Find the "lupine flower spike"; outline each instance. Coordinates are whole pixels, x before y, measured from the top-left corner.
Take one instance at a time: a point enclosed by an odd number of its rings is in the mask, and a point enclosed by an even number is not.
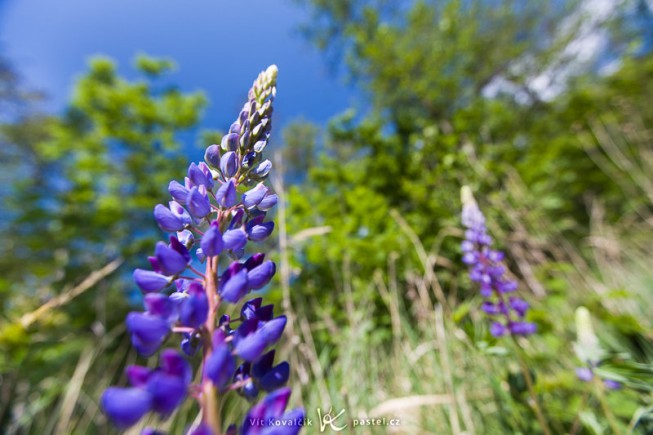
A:
[[[517,289],[517,283],[506,276],[507,269],[503,263],[504,255],[502,251],[492,249],[492,240],[487,231],[485,218],[478,206],[469,187],[463,186],[461,196],[463,206],[462,213],[462,223],[466,228],[465,239],[462,243],[463,262],[468,265],[470,279],[479,284],[481,294],[485,299],[482,305],[483,311],[493,319],[490,328],[490,332],[494,337],[510,336],[514,337],[531,335],[536,332],[536,325],[525,320],[529,306],[526,301],[514,295]],[[518,350],[517,356],[531,399],[532,406],[543,433],[547,435],[552,434],[545,416],[538,400],[530,370]],[[518,343],[515,339],[515,345],[519,348]]]
[[[175,334],[181,334],[181,352],[171,349],[161,350],[159,366],[154,369],[138,366],[127,366],[126,373],[130,387],[110,387],[102,395],[101,404],[105,413],[117,427],[124,429],[136,424],[146,414],[152,412],[167,419],[190,395],[198,401],[202,413],[200,425],[189,429],[189,434],[297,434],[305,421],[303,408],[285,412],[291,389],[286,387],[290,370],[287,362],[274,363],[275,351],[268,349],[280,339],[286,323],[286,316],[273,316],[273,305],[263,305],[260,297],[243,302],[238,316],[225,314],[226,309],[240,303],[249,292],[263,288],[275,274],[275,264],[258,252],[243,259],[248,242],[260,242],[269,237],[274,228],[274,222],[265,220],[267,211],[277,204],[277,196],[264,184],[272,165],[262,154],[270,138],[272,105],[276,92],[277,67],[273,65],[259,75],[248,94],[248,100],[220,144],[207,147],[203,162],[190,164],[184,183],[172,180],[167,188],[173,200],[166,204],[154,207],[154,218],[161,229],[171,234],[166,242],[158,242],[149,261],[152,270],[136,269],[133,275],[136,284],[144,294],[144,312],[130,312],[125,322],[133,345],[140,355],[147,357],[153,355]],[[235,391],[252,405],[242,424],[223,427],[219,414],[221,400]],[[196,356],[201,359],[197,384],[193,384],[193,375],[189,359]],[[218,267],[221,260],[228,263],[220,273]],[[160,433],[148,427],[143,433]]]
[[[503,263],[504,252],[492,249],[492,238],[488,235],[484,216],[478,207],[469,187],[463,186],[461,193],[463,206],[462,213],[462,223],[466,227],[465,238],[461,246],[463,253],[463,262],[468,265],[470,279],[479,284],[481,294],[485,299],[482,305],[483,311],[494,319],[490,326],[490,333],[497,338],[506,335],[524,336],[536,333],[536,324],[524,320],[529,307],[528,303],[514,294],[517,289],[517,283],[506,276],[506,268]]]
[[[574,350],[578,358],[583,362],[584,366],[576,368],[576,374],[579,380],[585,382],[589,382],[593,380],[595,376],[595,371],[606,357],[606,353],[600,345],[598,338],[595,334],[592,324],[590,312],[586,307],[580,307],[576,309],[575,316],[577,335],[577,340],[574,345]],[[610,379],[603,379],[602,382],[607,389],[614,390],[619,389],[623,386],[620,382]]]

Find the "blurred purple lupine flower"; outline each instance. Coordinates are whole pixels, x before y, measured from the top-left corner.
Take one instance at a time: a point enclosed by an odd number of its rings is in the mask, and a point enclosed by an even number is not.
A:
[[[593,328],[590,311],[586,308],[582,306],[576,309],[575,316],[577,339],[574,345],[574,350],[578,358],[583,362],[584,366],[576,368],[576,375],[578,379],[584,382],[589,382],[593,380],[595,375],[595,370],[599,367],[606,356],[606,352],[601,346]],[[617,390],[622,388],[622,384],[615,380],[604,378],[602,381],[605,387],[610,390]]]
[[[248,242],[259,242],[269,237],[275,227],[272,221],[265,222],[266,212],[276,205],[278,197],[263,183],[271,170],[271,162],[261,158],[270,136],[272,105],[276,92],[277,67],[273,65],[259,75],[248,94],[248,100],[220,144],[208,146],[204,155],[205,162],[191,163],[183,183],[173,180],[167,187],[172,199],[167,206],[160,204],[154,208],[154,219],[163,231],[171,233],[168,243],[158,242],[149,261],[152,270],[136,269],[133,274],[134,281],[144,294],[144,312],[130,312],[126,319],[127,330],[138,353],[147,357],[156,353],[171,335],[180,333],[182,353],[191,358],[201,351],[199,385],[192,385],[191,366],[184,355],[170,349],[162,351],[159,368],[129,366],[125,371],[131,387],[109,387],[102,396],[101,405],[105,413],[116,426],[125,429],[137,423],[146,413],[153,412],[166,419],[189,395],[198,400],[201,410],[201,422],[187,432],[198,435],[237,434],[237,425],[221,426],[216,398],[234,391],[254,404],[261,392],[268,393],[247,415],[266,419],[254,422],[246,417],[239,432],[243,434],[297,434],[304,422],[304,410],[298,409],[284,413],[291,391],[285,387],[291,370],[287,362],[274,363],[275,350],[267,350],[279,340],[287,322],[285,316],[273,317],[273,305],[262,305],[262,298],[257,298],[244,302],[237,319],[219,312],[222,304],[239,304],[248,292],[260,289],[269,283],[276,271],[276,265],[258,252],[241,261]],[[218,266],[222,254],[229,255],[231,264],[219,275]],[[145,428],[144,433],[160,433],[154,428]],[[277,427],[276,421],[282,419],[286,423]],[[203,271],[196,268],[198,263],[203,264]]]
[[[101,400],[101,405],[108,417],[120,428],[129,428],[148,412],[156,412],[165,418],[185,399],[190,381],[190,366],[176,351],[169,349],[162,352],[161,359],[161,366],[153,370],[139,366],[128,366],[127,371],[132,387],[125,388],[111,387],[104,391]]]
[[[517,283],[506,276],[506,269],[502,262],[505,254],[500,251],[492,249],[492,239],[487,232],[484,216],[478,207],[469,188],[465,185],[462,190],[463,207],[462,212],[462,223],[466,227],[465,238],[461,245],[463,253],[463,262],[468,265],[470,279],[479,285],[481,295],[486,298],[481,307],[484,312],[493,318],[490,328],[490,333],[497,338],[506,335],[528,336],[536,332],[537,328],[535,324],[524,320],[526,316],[529,306],[527,302],[520,298],[509,294],[515,292],[517,288]]]

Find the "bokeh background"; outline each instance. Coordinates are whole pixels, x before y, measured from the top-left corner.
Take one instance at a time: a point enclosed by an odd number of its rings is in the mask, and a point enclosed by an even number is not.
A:
[[[0,433],[116,433],[98,407],[99,394],[109,385],[125,383],[122,368],[132,363],[148,364],[131,349],[122,321],[129,310],[140,310],[141,298],[131,279],[131,269],[144,266],[159,233],[150,213],[155,204],[166,201],[168,180],[183,178],[188,160],[201,161],[204,147],[217,142],[237,114],[257,73],[273,63],[280,67],[272,148],[276,163],[272,186],[284,201],[275,214],[279,230],[268,248],[282,271],[262,294],[282,305],[290,320],[281,351],[291,364],[292,405],[303,405],[313,419],[317,409],[346,409],[346,418],[401,417],[400,427],[347,428],[348,433],[528,434],[540,431],[513,344],[491,337],[478,293],[461,261],[460,187],[470,186],[531,310],[538,334],[518,343],[553,433],[653,433],[653,320],[653,175],[653,5],[648,0],[321,0],[165,1],[0,0]],[[612,392],[578,379],[574,311],[587,306],[606,356],[599,369],[623,385]],[[198,412],[190,402],[169,420],[142,423],[181,434]],[[237,397],[223,412],[239,419],[244,409]]]

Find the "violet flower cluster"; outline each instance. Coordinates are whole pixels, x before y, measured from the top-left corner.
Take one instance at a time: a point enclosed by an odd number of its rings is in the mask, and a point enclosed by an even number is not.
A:
[[[524,320],[529,307],[528,302],[512,294],[517,290],[517,282],[506,276],[506,268],[503,263],[504,253],[498,250],[492,249],[492,240],[487,231],[484,217],[473,197],[470,190],[465,186],[462,192],[463,201],[462,222],[467,229],[461,246],[463,253],[463,262],[468,265],[470,279],[479,284],[481,295],[486,299],[482,304],[483,311],[494,319],[489,329],[493,336],[500,337],[505,335],[526,336],[536,332],[536,324]]]
[[[286,324],[286,316],[274,316],[273,305],[263,305],[261,297],[245,301],[236,316],[225,314],[224,307],[232,312],[249,292],[263,288],[276,272],[275,264],[259,252],[244,258],[247,243],[264,241],[273,231],[275,223],[266,220],[266,212],[277,204],[277,196],[263,184],[271,169],[271,162],[261,157],[270,137],[272,105],[276,92],[277,67],[273,65],[259,75],[248,94],[248,100],[220,144],[208,146],[205,153],[205,162],[190,164],[184,183],[171,180],[168,189],[173,201],[154,207],[154,217],[160,228],[170,234],[167,242],[158,242],[149,261],[151,270],[135,269],[133,278],[144,295],[144,312],[128,313],[126,324],[133,346],[144,357],[154,355],[173,334],[181,334],[181,351],[166,349],[161,352],[159,367],[152,369],[140,366],[128,366],[126,372],[131,387],[110,387],[102,394],[101,405],[106,415],[119,428],[129,428],[151,411],[166,419],[189,397],[196,399],[201,409],[201,423],[188,432],[194,434],[297,434],[304,422],[304,410],[285,411],[291,390],[286,387],[290,370],[287,362],[275,363],[275,350],[267,350],[279,340]],[[220,402],[229,391],[236,391],[253,405],[240,427],[231,424],[225,431],[220,420]],[[194,382],[189,359],[199,353],[202,361]],[[218,270],[221,257],[225,266],[220,274]],[[260,393],[268,394],[257,402]]]

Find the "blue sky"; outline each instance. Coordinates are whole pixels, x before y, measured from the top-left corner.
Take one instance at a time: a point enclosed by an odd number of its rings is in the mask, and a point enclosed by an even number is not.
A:
[[[71,92],[75,77],[84,71],[87,59],[94,54],[108,55],[118,61],[121,74],[133,77],[131,66],[134,55],[140,53],[170,57],[176,60],[178,68],[171,80],[187,91],[203,89],[212,101],[206,112],[202,128],[225,128],[236,115],[244,100],[248,88],[258,72],[274,62],[280,69],[275,115],[278,126],[298,117],[321,123],[355,103],[357,93],[345,85],[342,77],[336,77],[314,47],[299,34],[298,25],[309,22],[309,14],[290,0],[91,0],[0,0],[0,48],[31,86],[45,91],[50,97],[48,108],[55,111],[62,109]]]

